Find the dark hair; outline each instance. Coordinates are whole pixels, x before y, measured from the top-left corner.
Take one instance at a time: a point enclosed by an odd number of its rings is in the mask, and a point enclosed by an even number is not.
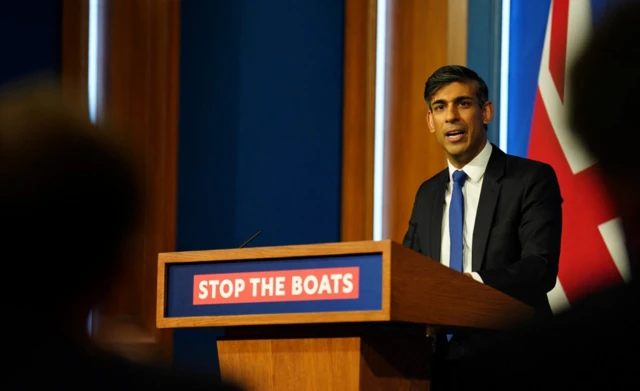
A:
[[[637,143],[621,141],[612,132],[623,132],[629,136],[640,130],[640,126],[634,117],[633,106],[640,88],[640,46],[630,41],[640,35],[640,4],[633,1],[610,11],[595,27],[593,33],[574,64],[569,78],[571,95],[569,114],[570,129],[582,140],[589,151],[599,160],[602,167],[608,174],[615,173],[625,174],[629,172],[637,158]]]
[[[442,88],[452,83],[457,82],[465,83],[468,82],[474,82],[476,87],[476,94],[481,107],[488,101],[489,97],[488,88],[485,82],[477,73],[470,69],[463,66],[455,65],[448,65],[440,68],[431,75],[425,83],[424,98],[431,111],[431,100],[436,93]]]

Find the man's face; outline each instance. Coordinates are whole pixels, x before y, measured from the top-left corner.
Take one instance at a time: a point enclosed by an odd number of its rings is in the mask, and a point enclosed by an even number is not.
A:
[[[487,101],[482,107],[476,95],[475,83],[471,82],[466,83],[454,82],[442,88],[434,94],[431,100],[431,109],[427,115],[427,120],[430,131],[435,134],[437,140],[444,149],[448,159],[456,168],[461,168],[473,159],[483,148],[487,140],[484,126],[491,121],[494,111],[493,104]]]

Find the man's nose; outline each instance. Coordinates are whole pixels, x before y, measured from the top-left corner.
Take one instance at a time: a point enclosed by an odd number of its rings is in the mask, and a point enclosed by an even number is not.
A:
[[[446,121],[449,122],[456,122],[459,118],[459,114],[456,106],[455,105],[451,105],[447,108],[446,115]]]

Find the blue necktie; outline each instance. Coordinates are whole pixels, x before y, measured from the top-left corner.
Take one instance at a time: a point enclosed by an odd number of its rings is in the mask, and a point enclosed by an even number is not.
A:
[[[462,192],[462,188],[468,175],[463,171],[458,170],[453,173],[453,188],[449,214],[450,251],[450,268],[460,272],[463,272],[463,237],[464,215],[464,201]]]

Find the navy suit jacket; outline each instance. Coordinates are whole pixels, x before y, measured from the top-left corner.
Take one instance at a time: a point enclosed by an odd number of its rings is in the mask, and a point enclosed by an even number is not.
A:
[[[554,169],[547,164],[506,154],[494,145],[484,176],[474,229],[472,249],[472,271],[479,273],[484,283],[534,307],[539,316],[551,314],[547,293],[555,286],[559,263],[562,223],[562,199],[557,178]],[[449,180],[449,170],[445,169],[423,183],[417,192],[408,228],[402,244],[427,256],[436,261],[440,261],[442,224],[446,188]]]

